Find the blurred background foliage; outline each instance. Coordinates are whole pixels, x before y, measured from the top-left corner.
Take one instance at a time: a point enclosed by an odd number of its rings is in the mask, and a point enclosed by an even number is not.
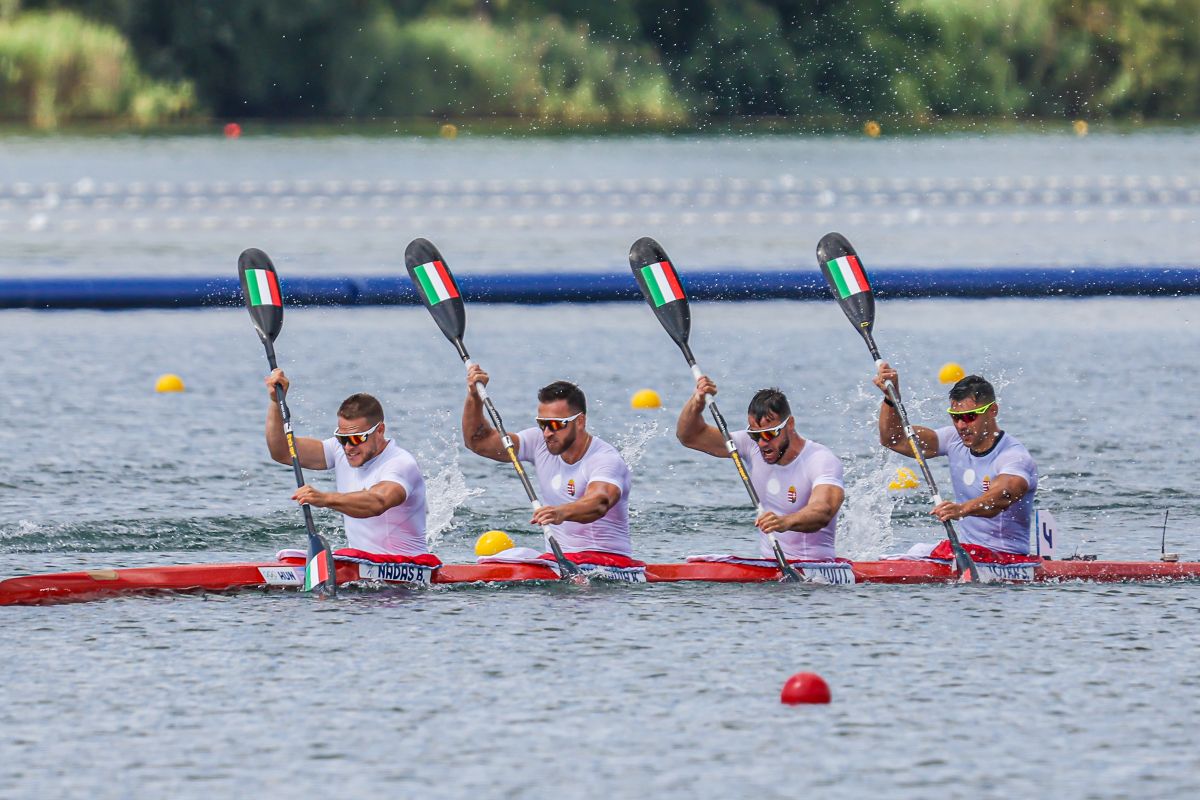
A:
[[[1062,118],[1196,119],[1200,101],[1200,0],[561,0],[0,0],[0,117],[47,129],[73,120],[116,119],[147,126],[193,117],[296,119],[519,118],[563,124],[632,123],[703,125],[706,121],[745,116],[821,119],[870,116],[927,122],[947,118]]]

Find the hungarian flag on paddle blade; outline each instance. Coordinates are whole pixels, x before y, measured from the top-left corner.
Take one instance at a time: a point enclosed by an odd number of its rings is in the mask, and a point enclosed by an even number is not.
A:
[[[274,271],[262,269],[245,269],[246,287],[251,306],[258,306],[267,305],[281,307],[282,303],[277,277]]]
[[[328,551],[322,551],[309,561],[306,568],[305,581],[305,591],[312,591],[327,581],[329,577],[328,568],[328,562],[329,558]]]
[[[845,255],[827,262],[827,267],[836,287],[840,299],[844,299],[853,295],[870,290],[869,283],[856,255]]]
[[[664,261],[641,267],[641,274],[650,292],[655,309],[671,302],[684,299],[684,294],[675,271],[670,262]]]
[[[426,303],[432,306],[449,299],[460,297],[459,292],[452,277],[441,261],[433,261],[413,268],[413,272]]]

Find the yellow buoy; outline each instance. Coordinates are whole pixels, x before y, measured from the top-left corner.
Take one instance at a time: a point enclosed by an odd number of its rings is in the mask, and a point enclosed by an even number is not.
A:
[[[895,491],[915,488],[919,485],[915,474],[911,469],[902,467],[897,469],[896,477],[888,485],[888,489]]]
[[[955,362],[948,362],[941,367],[938,373],[939,383],[946,384],[956,383],[965,376],[965,372],[961,365]]]
[[[1087,121],[1083,120],[1075,120],[1073,123],[1073,130],[1077,136],[1082,137],[1088,135],[1089,129]]]
[[[634,393],[631,399],[631,407],[637,409],[649,409],[658,408],[662,405],[660,397],[657,392],[651,389],[641,389]]]
[[[182,392],[186,389],[181,378],[175,374],[169,373],[161,376],[157,379],[155,386],[155,391],[159,393],[176,392]]]
[[[440,126],[439,133],[441,137],[447,139],[456,139],[458,131],[457,126],[451,123],[446,123]]]
[[[876,138],[880,136],[881,132],[881,127],[879,123],[873,120],[864,123],[863,130],[866,135],[871,138]]]
[[[490,530],[480,536],[475,545],[475,552],[477,556],[492,556],[503,551],[514,547],[514,543],[506,532],[498,530]]]

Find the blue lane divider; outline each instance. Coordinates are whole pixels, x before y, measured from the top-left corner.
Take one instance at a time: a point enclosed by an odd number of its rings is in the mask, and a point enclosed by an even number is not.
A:
[[[994,268],[906,269],[876,270],[871,276],[878,297],[1015,297],[1172,296],[1200,294],[1200,268],[1101,267],[1047,269],[998,267]],[[0,279],[0,309],[103,309],[182,308],[241,305],[240,289],[236,277],[119,278],[74,278]],[[641,296],[629,272],[457,275],[463,296],[473,302],[522,303],[641,301]],[[697,300],[826,299],[829,293],[816,269],[800,271],[719,271],[686,273],[683,278],[690,298]],[[290,277],[281,281],[288,306],[417,304],[418,300],[406,275],[390,277]]]

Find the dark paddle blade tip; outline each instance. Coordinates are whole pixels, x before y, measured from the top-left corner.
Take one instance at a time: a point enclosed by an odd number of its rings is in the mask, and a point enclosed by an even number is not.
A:
[[[822,237],[816,248],[817,261],[833,296],[853,325],[866,336],[871,330],[875,316],[874,295],[868,277],[855,249],[844,236],[836,232],[831,232]]]
[[[406,267],[418,296],[431,313],[442,332],[450,341],[459,346],[465,333],[465,309],[457,283],[439,250],[428,239],[418,238],[410,242],[405,251]]]
[[[671,260],[660,244],[650,237],[643,237],[633,244],[629,253],[629,263],[642,294],[669,335],[690,359],[690,351],[687,344],[690,333],[690,311],[683,285]]]
[[[263,340],[273,342],[281,331],[283,319],[282,292],[275,267],[267,254],[256,248],[248,248],[241,253],[238,260],[239,275],[244,299],[256,329]]]

